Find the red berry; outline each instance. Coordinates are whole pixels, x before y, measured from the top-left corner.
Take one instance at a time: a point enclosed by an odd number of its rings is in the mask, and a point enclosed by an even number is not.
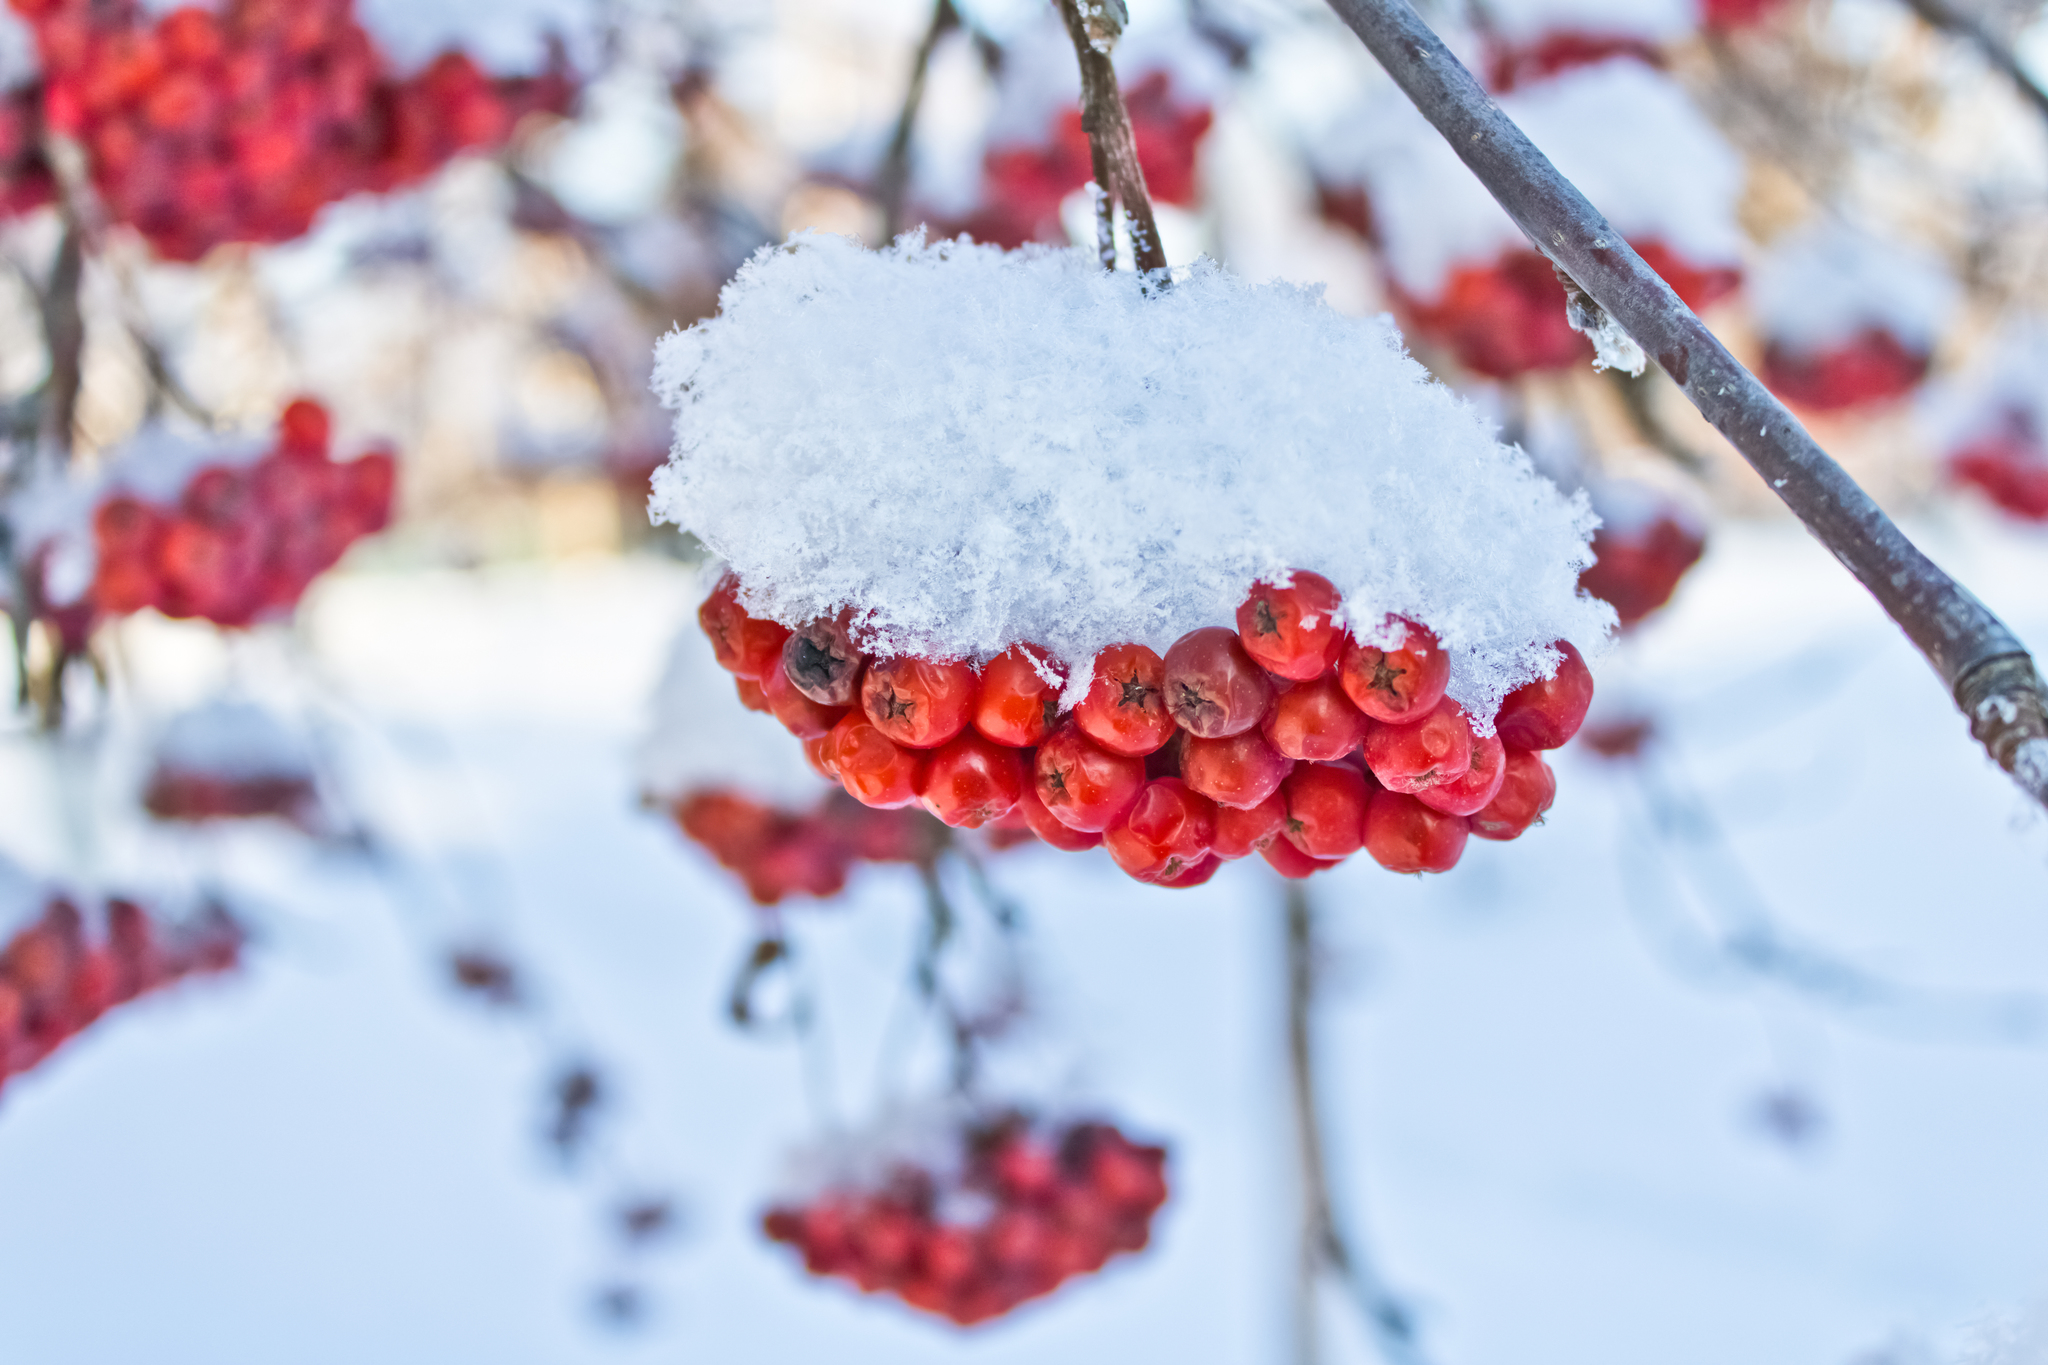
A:
[[[1031,832],[1048,845],[1061,851],[1076,852],[1095,848],[1104,841],[1101,832],[1084,832],[1070,827],[1055,817],[1047,808],[1039,795],[1034,768],[1021,790],[1017,808]]]
[[[1287,812],[1282,831],[1286,839],[1302,852],[1318,860],[1339,860],[1356,851],[1361,846],[1363,818],[1370,787],[1366,778],[1350,766],[1339,764],[1303,764],[1285,781],[1280,792]]]
[[[780,671],[784,645],[791,632],[777,622],[752,617],[738,602],[739,579],[727,572],[698,610],[698,622],[713,646],[715,659],[721,667],[743,679],[763,680],[771,670]]]
[[[1449,680],[1449,660],[1432,631],[1404,618],[1389,618],[1401,636],[1399,643],[1388,649],[1348,641],[1337,668],[1341,686],[1354,705],[1374,720],[1399,723],[1421,716],[1441,700]]]
[[[1059,696],[1065,673],[1041,647],[1014,646],[989,662],[982,672],[980,695],[970,721],[981,734],[997,743],[1019,748],[1030,748],[1041,742],[1057,721]],[[1049,683],[1032,664],[1034,659],[1045,664],[1056,680]]]
[[[1594,689],[1593,679],[1578,650],[1568,640],[1554,643],[1562,656],[1553,675],[1524,685],[1506,696],[1496,720],[1497,731],[1504,744],[1512,748],[1547,750],[1560,747],[1577,732],[1590,706]]]
[[[894,809],[914,804],[926,754],[897,745],[859,710],[849,710],[832,728],[820,756],[836,771],[845,790],[864,805],[880,809]]]
[[[1399,873],[1444,872],[1455,866],[1464,850],[1469,828],[1466,818],[1432,810],[1412,795],[1385,790],[1374,793],[1367,807],[1364,823],[1364,844],[1371,857],[1388,870]]]
[[[1066,827],[1088,833],[1102,832],[1122,821],[1144,785],[1144,765],[1141,759],[1113,754],[1095,744],[1072,723],[1057,728],[1038,749],[1035,766],[1036,792],[1047,810]]]
[[[1346,637],[1334,619],[1342,601],[1333,584],[1319,575],[1297,570],[1286,588],[1260,582],[1237,612],[1237,630],[1244,649],[1258,664],[1279,677],[1305,682],[1322,674],[1338,659]]]
[[[1158,655],[1142,645],[1122,644],[1109,647],[1096,656],[1093,678],[1084,700],[1076,707],[1073,720],[1083,734],[1113,754],[1129,757],[1143,756],[1159,749],[1173,736],[1175,725],[1164,704],[1165,665]]]
[[[970,729],[932,753],[917,787],[922,806],[946,825],[972,829],[1000,818],[1015,808],[1025,785],[1024,767],[1017,750],[994,743]]]
[[[1499,841],[1512,840],[1520,835],[1549,809],[1555,797],[1555,775],[1539,753],[1509,746],[1505,751],[1503,783],[1492,801],[1470,818],[1471,832],[1481,838]]]
[[[770,668],[759,684],[770,713],[800,740],[818,738],[830,731],[848,711],[846,707],[821,705],[799,691],[782,668]]]
[[[861,676],[867,661],[853,644],[843,616],[839,618],[819,618],[792,633],[785,642],[782,656],[783,668],[796,688],[814,701],[827,706],[851,706],[859,699]]]
[[[772,710],[766,698],[765,693],[760,683],[752,679],[737,676],[734,680],[736,693],[742,705],[750,711],[772,715]]]
[[[1299,880],[1334,866],[1335,862],[1315,859],[1304,853],[1286,838],[1275,838],[1259,850],[1261,857],[1283,877]]]
[[[1470,767],[1462,777],[1414,792],[1417,798],[1432,809],[1443,813],[1469,817],[1487,805],[1499,791],[1505,776],[1505,750],[1497,735],[1472,738]]]
[[[972,667],[964,662],[935,662],[909,657],[880,660],[869,666],[861,683],[861,703],[870,720],[896,743],[913,748],[935,748],[946,743],[966,729],[975,699],[977,683]]]
[[[1274,749],[1256,728],[1221,740],[1187,737],[1181,745],[1179,775],[1195,791],[1225,807],[1253,808],[1270,799],[1293,768],[1293,762]]]
[[[1258,805],[1242,809],[1219,805],[1212,853],[1220,859],[1232,860],[1263,851],[1279,836],[1286,817],[1285,805],[1277,792]]]
[[[1212,879],[1222,864],[1222,860],[1212,852],[1174,877],[1162,877],[1151,884],[1167,889],[1186,889],[1201,885]]]
[[[1146,883],[1175,879],[1198,864],[1208,854],[1214,839],[1216,806],[1206,798],[1190,790],[1180,779],[1164,778],[1146,784],[1123,822],[1106,833],[1105,846],[1118,866],[1135,879]]]
[[[1193,737],[1214,739],[1238,735],[1259,725],[1274,694],[1271,680],[1252,660],[1234,632],[1219,626],[1190,631],[1170,648],[1163,663],[1166,710]]]
[[[829,730],[827,734],[799,741],[807,762],[819,775],[836,784],[839,779],[837,771],[826,758],[830,737]]]
[[[1288,759],[1322,762],[1334,761],[1358,750],[1372,722],[1353,705],[1335,677],[1326,676],[1300,684],[1279,695],[1263,723],[1263,733],[1270,744]]]
[[[1473,737],[1462,707],[1444,698],[1425,714],[1404,724],[1375,725],[1366,737],[1363,750],[1366,763],[1378,783],[1393,790],[1412,793],[1455,780],[1468,772],[1472,761]]]

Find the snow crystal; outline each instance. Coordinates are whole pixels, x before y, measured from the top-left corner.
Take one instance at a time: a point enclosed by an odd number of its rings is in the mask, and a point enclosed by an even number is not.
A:
[[[1660,241],[1696,268],[1739,266],[1744,238],[1734,213],[1745,180],[1741,159],[1670,77],[1623,58],[1581,68],[1501,98],[1500,106],[1627,239],[1635,242]],[[1311,154],[1321,180],[1366,188],[1388,270],[1407,292],[1426,301],[1437,298],[1457,264],[1488,264],[1505,251],[1527,247],[1528,241],[1432,126],[1397,91],[1383,90],[1314,141]]]
[[[446,50],[460,48],[487,71],[507,76],[536,74],[548,64],[550,37],[561,38],[580,69],[591,69],[604,15],[596,0],[375,0],[356,0],[356,18],[401,70],[421,68]]]
[[[1389,319],[1345,319],[1309,288],[1248,284],[1206,261],[1150,296],[1131,273],[1102,273],[1085,251],[926,244],[915,234],[872,254],[846,239],[803,233],[757,254],[723,291],[721,315],[663,339],[654,386],[678,415],[671,464],[657,473],[652,512],[693,532],[740,573],[751,609],[792,625],[852,605],[875,651],[984,659],[1016,642],[1040,642],[1082,669],[1103,646],[1132,640],[1162,651],[1188,629],[1231,622],[1252,581],[1302,567],[1332,578],[1361,629],[1397,612],[1433,627],[1453,660],[1451,694],[1484,720],[1507,690],[1553,667],[1552,640],[1597,649],[1613,617],[1575,589],[1593,519],[1583,499],[1566,500],[1520,453],[1497,444],[1478,412],[1407,357]]]
[[[1574,33],[1631,38],[1654,44],[1680,39],[1699,26],[1698,4],[1693,0],[1488,0],[1485,13],[1491,26],[1506,42],[1525,45],[1557,33]]]
[[[642,791],[670,800],[697,790],[724,788],[791,809],[807,809],[829,790],[828,784],[810,767],[780,724],[773,717],[747,710],[739,701],[732,676],[717,665],[711,646],[693,615],[679,633],[652,702],[651,724],[637,761]]]
[[[1866,328],[1883,328],[1911,349],[1930,352],[1960,303],[1960,290],[1941,261],[1931,253],[1902,243],[1885,241],[1838,223],[1818,222],[1794,231],[1775,243],[1749,276],[1748,287],[1753,312],[1765,337],[1797,354],[1811,354],[1848,341]]]
[[[217,700],[176,715],[165,728],[154,751],[157,763],[170,770],[234,780],[310,777],[310,765],[304,741],[269,710],[247,701]]]

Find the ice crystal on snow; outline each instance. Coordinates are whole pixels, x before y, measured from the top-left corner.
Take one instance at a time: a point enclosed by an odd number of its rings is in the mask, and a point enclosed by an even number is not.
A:
[[[1342,318],[1313,289],[1246,282],[1205,261],[1165,291],[1144,292],[1135,275],[1102,273],[1085,252],[994,248],[910,238],[880,253],[836,237],[804,235],[758,253],[724,290],[720,315],[663,339],[654,384],[676,413],[676,448],[657,478],[652,511],[695,533],[740,573],[749,608],[792,625],[851,605],[870,649],[980,660],[1020,641],[1040,642],[1079,667],[1107,644],[1134,640],[1161,651],[1196,626],[1229,623],[1252,582],[1301,567],[1330,577],[1360,629],[1396,612],[1432,626],[1453,659],[1451,694],[1484,720],[1507,690],[1553,667],[1552,640],[1597,648],[1612,615],[1575,590],[1593,517],[1495,439],[1479,413],[1408,357],[1390,320]]]

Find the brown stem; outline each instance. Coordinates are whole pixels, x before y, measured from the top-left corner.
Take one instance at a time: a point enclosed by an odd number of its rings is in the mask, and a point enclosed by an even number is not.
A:
[[[1060,0],[1061,11],[1078,57],[1082,87],[1082,125],[1089,139],[1094,177],[1103,197],[1098,204],[1098,246],[1106,269],[1114,269],[1114,239],[1108,234],[1115,207],[1120,205],[1130,223],[1135,268],[1143,275],[1168,268],[1135,146],[1134,136],[1109,53],[1121,31],[1124,14],[1123,0]]]
[[[1696,477],[1705,477],[1707,463],[1667,428],[1652,406],[1649,376],[1632,376],[1619,369],[1608,369],[1607,373],[1636,432],[1650,446]]]
[[[2008,43],[1990,30],[1979,16],[1965,13],[1945,0],[1904,0],[1908,7],[1928,25],[1970,42],[1988,62],[2014,83],[2019,92],[2044,118],[2048,118],[2048,91],[2025,69]]]
[[[2048,806],[2048,711],[2032,659],[2000,620],[1918,550],[1777,399],[1721,345],[1696,316],[1503,112],[1404,0],[1328,0],[1331,5],[1527,236],[1666,371],[1707,419],[1736,447],[1815,537],[1869,590],[1942,678],[1989,754],[2037,801]]]
[[[75,417],[81,384],[84,329],[80,300],[83,266],[83,234],[76,221],[68,223],[62,236],[47,289],[42,296],[42,317],[50,371],[44,394],[41,434],[45,446],[67,457],[72,449]]]
[[[875,189],[883,211],[883,241],[890,242],[903,230],[903,212],[909,177],[909,160],[916,120],[922,102],[930,59],[939,39],[961,22],[951,0],[936,0],[930,23],[915,53],[904,100],[888,149],[875,177]]]

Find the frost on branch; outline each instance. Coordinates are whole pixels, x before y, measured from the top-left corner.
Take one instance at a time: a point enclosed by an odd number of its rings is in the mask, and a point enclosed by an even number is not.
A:
[[[982,660],[1023,641],[1084,662],[1108,645],[1135,641],[1162,652],[1189,630],[1230,620],[1252,582],[1302,567],[1329,577],[1363,633],[1394,612],[1432,627],[1452,658],[1451,695],[1484,721],[1507,691],[1552,667],[1551,640],[1597,648],[1613,616],[1574,589],[1593,518],[1495,440],[1477,412],[1407,357],[1390,322],[1341,318],[1312,289],[1246,283],[1204,262],[1164,297],[1145,297],[1135,275],[1102,273],[1086,253],[991,248],[911,239],[877,254],[846,240],[809,234],[758,254],[724,291],[720,315],[663,341],[655,387],[677,412],[675,453],[656,479],[653,512],[696,533],[740,575],[748,609],[794,626],[851,606],[873,652]]]

